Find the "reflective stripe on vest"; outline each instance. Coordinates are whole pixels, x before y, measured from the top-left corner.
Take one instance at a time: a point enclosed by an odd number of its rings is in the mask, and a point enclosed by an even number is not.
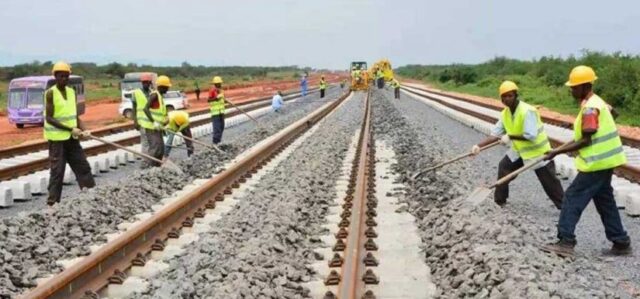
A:
[[[577,169],[582,172],[591,172],[608,169],[611,169],[624,164],[627,162],[617,128],[607,104],[601,98],[594,94],[581,109],[574,123],[574,140],[579,141],[582,137],[582,117],[583,113],[586,108],[595,108],[599,110],[598,119],[599,128],[591,138],[591,144],[579,150],[579,154],[574,160]]]
[[[210,111],[212,116],[220,115],[221,114],[225,114],[225,101],[224,92],[220,89],[215,101],[209,102],[210,106]]]
[[[536,122],[538,129],[536,138],[533,140],[518,140],[512,139],[513,149],[524,159],[533,159],[541,156],[551,149],[550,143],[544,129],[543,123],[536,108],[524,102],[520,101],[513,116],[513,118],[509,108],[503,109],[501,116],[502,122],[508,135],[517,136],[523,136],[524,132],[524,124],[527,113],[530,111],[534,112],[536,116]]]
[[[70,87],[66,87],[66,100],[55,85],[48,90],[52,92],[54,111],[53,118],[64,125],[71,128],[77,128],[77,113],[76,98],[74,90]],[[68,140],[71,136],[71,132],[67,130],[61,129],[53,126],[46,121],[46,108],[43,112],[45,116],[44,127],[44,138],[48,140],[59,141]]]

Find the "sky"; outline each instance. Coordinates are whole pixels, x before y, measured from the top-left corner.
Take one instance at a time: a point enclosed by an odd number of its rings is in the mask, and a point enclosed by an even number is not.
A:
[[[354,60],[376,61],[382,58],[389,58],[393,65],[422,64],[479,63],[500,56],[523,59],[534,59],[545,55],[564,56],[580,53],[582,49],[640,54],[640,1],[552,0],[324,0],[317,1],[301,0],[111,0],[107,1],[87,0],[3,0],[0,12],[0,65],[12,65],[36,60],[43,61],[95,62],[101,64],[112,62],[163,65],[178,65],[185,61],[195,65],[254,65],[269,66],[292,65],[344,70]]]

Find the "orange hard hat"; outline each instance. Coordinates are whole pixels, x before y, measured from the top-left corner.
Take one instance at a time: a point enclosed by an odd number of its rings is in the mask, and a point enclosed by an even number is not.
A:
[[[147,73],[143,73],[140,77],[140,81],[142,82],[149,81],[147,82],[152,82],[153,80],[152,76],[150,75],[152,74]]]

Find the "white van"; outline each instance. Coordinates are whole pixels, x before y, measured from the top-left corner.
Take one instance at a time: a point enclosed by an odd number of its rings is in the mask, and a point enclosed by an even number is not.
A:
[[[178,91],[173,91],[169,90],[164,96],[164,101],[168,112],[175,110],[187,109],[189,107],[187,98],[182,92]],[[133,114],[133,106],[131,100],[127,99],[122,101],[119,107],[119,114],[127,118],[131,119]]]

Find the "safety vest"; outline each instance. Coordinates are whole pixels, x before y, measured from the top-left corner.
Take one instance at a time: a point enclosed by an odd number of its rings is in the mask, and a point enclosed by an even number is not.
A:
[[[168,129],[173,132],[179,132],[188,126],[190,122],[189,119],[189,114],[185,111],[172,111],[168,113],[169,124],[168,122],[167,129]],[[177,123],[175,119],[180,118],[187,120],[183,123]]]
[[[577,141],[582,138],[582,117],[583,113],[586,108],[595,108],[599,110],[598,119],[599,127],[595,134],[591,135],[591,144],[579,150],[579,154],[574,160],[577,169],[582,172],[591,172],[613,168],[625,164],[627,160],[623,150],[622,142],[619,136],[617,128],[607,104],[598,96],[594,94],[587,101],[576,118],[574,124],[574,140]]]
[[[167,115],[166,108],[162,95],[157,91],[153,91],[149,94],[157,94],[159,104],[159,108],[149,108],[150,112],[153,119],[149,120],[144,110],[147,104],[148,100],[140,88],[134,91],[134,97],[136,101],[136,109],[137,119],[139,124],[142,128],[149,129],[154,129],[153,121],[154,122],[164,123]]]
[[[400,83],[396,80],[394,79],[391,84],[392,87],[394,88],[398,88],[400,87]]]
[[[326,81],[324,79],[320,81],[319,85],[320,89],[326,89],[327,85]]]
[[[534,112],[536,116],[537,136],[533,141],[527,140],[518,140],[512,139],[513,149],[519,154],[522,159],[533,159],[541,156],[552,149],[551,147],[539,113],[536,108],[524,102],[520,101],[513,116],[508,107],[503,110],[501,116],[502,122],[508,135],[519,136],[523,136],[525,119],[528,112],[530,111]]]
[[[49,89],[48,92],[52,92],[54,111],[53,118],[62,124],[70,128],[77,128],[77,111],[75,91],[69,87],[65,87],[66,91],[66,101],[62,94],[55,85]],[[53,141],[63,141],[71,138],[71,131],[66,130],[55,127],[46,121],[46,108],[44,112],[44,138]]]
[[[220,89],[215,100],[209,103],[210,105],[210,111],[212,116],[221,115],[221,114],[225,114],[225,100],[224,93],[222,89]]]
[[[384,75],[384,73],[380,70],[379,69],[376,73],[376,78],[379,79],[383,77]]]

